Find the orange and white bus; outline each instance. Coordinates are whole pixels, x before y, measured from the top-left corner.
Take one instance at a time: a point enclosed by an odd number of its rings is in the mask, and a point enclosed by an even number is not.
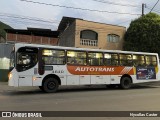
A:
[[[11,54],[10,70],[9,77],[9,86],[16,86],[14,87],[23,86],[39,86],[40,89],[46,92],[56,92],[60,84],[61,85],[92,85],[103,84],[113,86],[118,86],[124,89],[130,88],[132,84],[137,83],[152,82],[160,80],[159,58],[157,53],[134,52],[124,51],[120,51],[95,49],[77,48],[65,47],[44,45],[28,44],[16,43],[14,49],[14,50]]]

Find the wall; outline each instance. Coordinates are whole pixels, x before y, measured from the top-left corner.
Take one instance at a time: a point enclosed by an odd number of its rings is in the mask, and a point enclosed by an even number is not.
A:
[[[0,82],[3,81],[8,81],[8,78],[9,66],[10,59],[5,57],[1,58],[0,59]]]
[[[5,40],[1,35],[0,37],[0,43],[4,43],[5,41]]]
[[[8,44],[2,43],[0,45],[0,81],[7,81],[8,80],[9,64],[10,59],[8,58],[10,58],[10,54],[13,49],[13,45],[12,44]]]
[[[35,44],[33,43],[38,44],[44,44],[57,45],[58,41],[58,38],[48,37],[39,36],[27,35],[17,34],[7,33],[7,41],[12,42],[20,42],[31,43]]]
[[[75,45],[75,22],[73,22],[70,26],[66,28],[62,34],[60,35],[59,46],[61,46],[74,47]]]
[[[76,30],[75,43],[75,47],[90,48],[102,49],[115,50],[122,50],[123,47],[124,35],[126,31],[126,28],[124,27],[111,25],[99,23],[93,22],[77,19],[76,20]],[[84,30],[88,29],[86,30],[92,30],[98,33],[98,46],[88,46],[80,45],[80,31]],[[109,34],[115,34],[120,36],[120,41],[117,43],[112,43],[107,41],[107,35]]]

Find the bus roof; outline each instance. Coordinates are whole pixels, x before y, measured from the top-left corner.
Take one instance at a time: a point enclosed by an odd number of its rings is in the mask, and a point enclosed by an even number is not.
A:
[[[20,47],[38,47],[45,48],[56,49],[60,49],[73,50],[86,51],[99,52],[103,52],[116,53],[120,53],[131,54],[135,54],[133,53],[138,54],[145,54],[152,55],[150,54],[154,55],[152,54],[158,55],[158,53],[154,53],[142,52],[126,51],[118,50],[112,50],[98,49],[83,48],[70,47],[58,46],[47,45],[35,44],[20,43],[15,43],[15,46],[19,48]]]

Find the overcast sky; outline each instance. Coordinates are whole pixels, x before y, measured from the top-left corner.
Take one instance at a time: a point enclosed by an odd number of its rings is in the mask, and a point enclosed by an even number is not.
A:
[[[63,16],[79,18],[86,20],[103,23],[110,24],[118,25],[128,27],[132,19],[133,20],[139,17],[142,12],[142,3],[146,4],[147,8],[143,9],[145,10],[145,14],[149,12],[149,8],[151,9],[155,4],[158,0],[118,0],[120,1],[114,0],[27,0],[29,2],[19,0],[0,0],[0,21],[1,21],[7,24],[16,29],[25,29],[28,27],[44,28],[48,29],[57,30],[57,27],[59,23]],[[160,14],[160,1],[155,7],[153,12]],[[119,12],[119,14],[117,13],[107,13],[110,12]],[[35,3],[33,3],[33,1],[35,2],[39,2],[39,4]],[[80,8],[80,9],[73,9],[73,7],[76,8]],[[128,14],[120,14],[122,13],[130,13]],[[96,11],[90,11],[92,10],[98,10]],[[40,4],[42,3],[47,3],[45,4]],[[67,7],[72,7],[70,8],[65,8]],[[81,8],[85,10],[80,10]],[[114,5],[117,4],[119,5]]]

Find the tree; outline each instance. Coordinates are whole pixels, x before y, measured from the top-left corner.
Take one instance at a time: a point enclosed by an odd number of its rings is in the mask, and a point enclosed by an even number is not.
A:
[[[129,51],[137,51],[148,52],[159,53],[160,56],[160,16],[157,14],[153,13],[149,13],[149,14],[142,16],[139,18],[131,22],[131,23],[125,35],[125,39],[123,49]]]
[[[0,21],[0,36],[2,36],[5,40],[6,33],[4,29],[11,29],[13,28],[8,25]]]

